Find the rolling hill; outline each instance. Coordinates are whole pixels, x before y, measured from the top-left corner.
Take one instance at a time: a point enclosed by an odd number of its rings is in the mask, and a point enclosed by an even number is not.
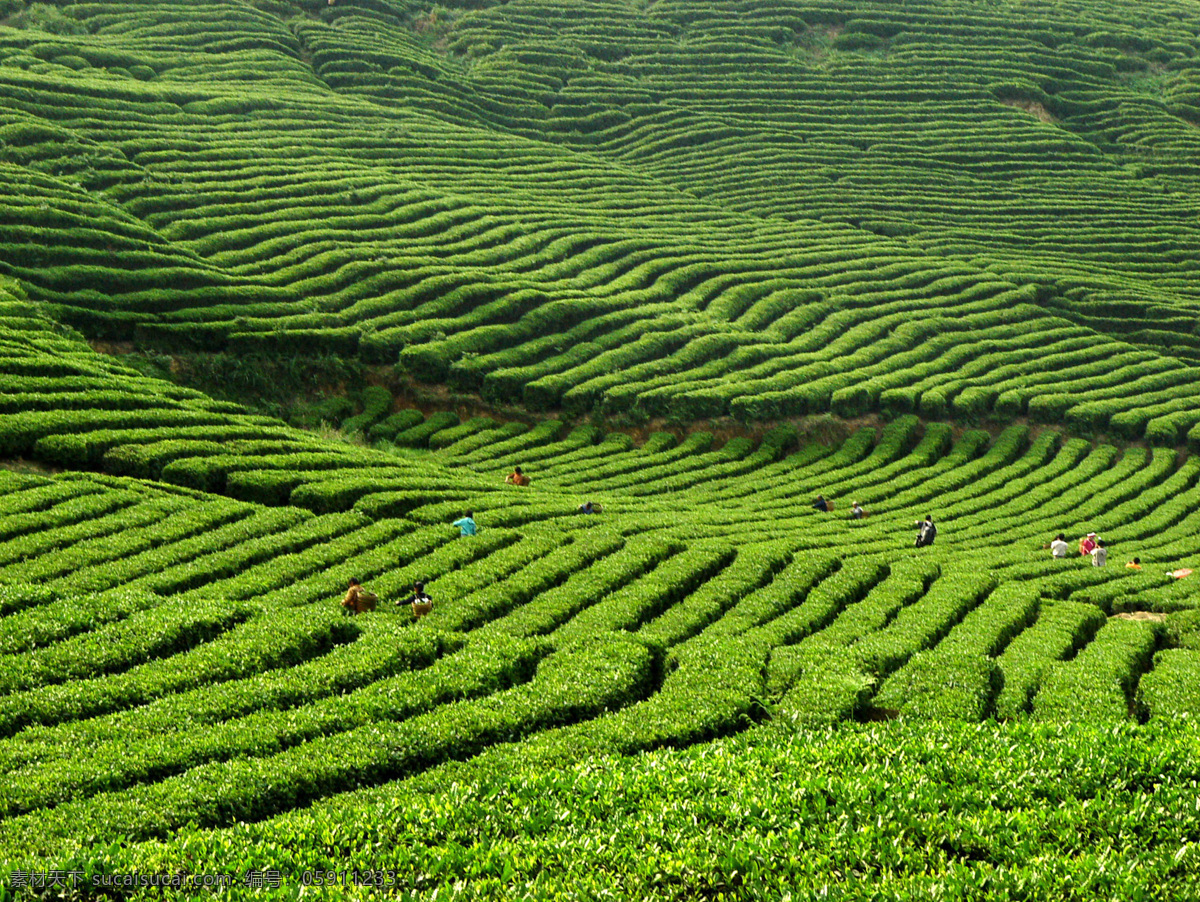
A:
[[[1194,3],[785,0],[722,2],[259,0],[0,3],[0,898],[161,898],[160,882],[184,895],[289,899],[335,891],[352,899],[1197,899],[1195,721],[1200,706],[1200,426],[1200,280],[1200,8]],[[308,430],[237,399],[237,364],[269,374],[332,355],[362,382],[311,385],[324,430]],[[351,617],[338,603],[352,576],[380,596],[380,608]],[[423,580],[435,606],[418,621],[403,602]],[[1106,541],[1106,566],[1073,549],[1089,531]],[[182,378],[189,361],[216,368],[208,392]],[[940,529],[932,546],[914,547],[915,522],[930,514]],[[480,526],[472,537],[450,525],[468,510]],[[533,477],[527,488],[504,482],[514,465]],[[1065,559],[1047,550],[1058,532],[1072,543]]]

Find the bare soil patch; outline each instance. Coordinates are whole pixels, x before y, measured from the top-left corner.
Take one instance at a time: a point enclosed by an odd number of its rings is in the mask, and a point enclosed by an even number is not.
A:
[[[1165,622],[1166,614],[1143,611],[1136,611],[1134,612],[1128,612],[1115,615],[1116,618],[1127,620],[1157,622]]]
[[[1020,109],[1034,116],[1041,121],[1047,123],[1053,123],[1057,122],[1054,116],[1048,112],[1040,102],[1030,100],[1014,98],[1000,101],[1006,105]]]
[[[46,465],[38,461],[28,460],[21,458],[13,459],[0,459],[0,469],[27,475],[51,475],[62,472],[61,468]]]

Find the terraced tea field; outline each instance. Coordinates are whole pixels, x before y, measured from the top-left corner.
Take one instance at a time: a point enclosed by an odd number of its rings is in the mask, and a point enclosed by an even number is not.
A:
[[[476,899],[1200,900],[1197,718],[1200,714],[1200,281],[1200,20],[1195,3],[792,0],[709,2],[262,0],[0,3],[0,898],[162,898],[148,877],[206,897]],[[163,374],[220,351],[249,366],[337,355],[347,367],[372,368],[365,389],[333,384],[326,431],[311,431],[151,374],[145,357],[99,353],[133,346],[167,353]],[[380,597],[379,609],[352,616],[338,604],[352,576]],[[419,580],[434,600],[421,621],[402,603]],[[1087,532],[1107,543],[1105,567],[1073,550]],[[931,514],[937,541],[915,548],[916,522]],[[1059,560],[1047,548],[1060,532],[1072,546]],[[451,399],[421,412],[407,397]],[[451,525],[470,510],[476,535]],[[505,484],[518,465],[532,484]]]
[[[374,422],[379,448],[332,443],[125,371],[13,301],[14,336],[4,360],[7,447],[62,472],[0,472],[0,834],[12,892],[50,867],[75,871],[87,885],[126,874],[278,873],[283,897],[343,866],[388,871],[394,888],[417,894],[466,880],[460,895],[489,899],[518,887],[581,898],[601,891],[609,868],[619,875],[617,895],[691,896],[714,888],[819,887],[847,847],[833,843],[821,868],[750,866],[771,851],[775,829],[823,831],[826,817],[768,800],[762,781],[782,766],[795,786],[865,818],[867,784],[818,789],[824,779],[847,779],[842,759],[896,755],[902,778],[927,780],[928,729],[959,767],[1010,742],[1040,755],[1086,758],[1098,729],[1124,754],[1185,755],[1200,706],[1200,620],[1194,583],[1167,574],[1200,561],[1200,463],[1171,449],[1121,448],[1015,426],[996,437],[901,416],[880,431],[865,427],[839,445],[799,444],[784,426],[759,441],[656,433],[635,447],[627,435],[549,421],[535,426],[397,414]],[[731,825],[759,810],[747,844],[718,851],[725,828],[697,832],[644,816],[666,804],[665,773],[748,803],[706,812]],[[1051,557],[1042,545],[1056,532],[1099,532],[1112,548],[1108,566]],[[1157,823],[1196,782],[1191,764],[1164,773],[1154,757],[1133,771],[1170,787],[1144,799]],[[897,893],[925,885],[928,853],[913,839],[894,866],[860,865]],[[1102,755],[1068,779],[1047,763],[1034,782],[1059,780],[1063,801],[1118,764]],[[1051,885],[1078,878],[996,856],[997,880]],[[383,598],[377,611],[348,617],[337,604],[351,575]],[[1038,788],[1011,803],[1028,815],[1003,827],[1004,842],[1034,842]],[[396,603],[423,579],[435,607],[421,622]],[[1128,888],[1161,876],[1158,863],[1131,860],[1112,886]],[[546,868],[533,866],[550,823],[571,825]],[[914,549],[912,522],[930,512],[941,528],[933,546]],[[958,881],[971,853],[952,845],[934,875]],[[615,803],[633,821],[608,845],[601,810]],[[1016,759],[1001,755],[983,780],[999,789],[1015,778]],[[676,836],[688,854],[639,849],[646,837]],[[88,370],[90,406],[70,407],[68,386]],[[1186,856],[1165,885],[1193,885],[1197,873]],[[505,485],[504,474],[518,461],[532,478],[530,487]],[[1068,832],[1049,855],[1068,860],[1082,837]],[[751,762],[746,782],[731,780],[726,755]],[[472,537],[449,525],[468,508],[480,526]],[[53,409],[32,410],[17,388],[28,389]],[[1117,806],[1096,830],[1123,830]],[[958,800],[963,818],[977,817],[973,797]],[[629,809],[626,779],[647,801]],[[826,513],[809,505],[819,492],[835,505]],[[869,516],[850,519],[849,501],[861,501]],[[602,505],[598,515],[576,511],[586,499]],[[881,829],[869,848],[899,840]],[[496,845],[476,846],[484,822]]]
[[[758,421],[822,411],[1010,419],[1017,416],[1161,444],[1199,443],[1195,262],[1200,247],[1198,31],[1192,2],[1015,3],[877,3],[858,0],[633,4],[543,0],[428,7],[398,0],[121,2],[32,5],[0,33],[0,258],[29,294],[92,335],[248,353],[327,350],[406,368],[414,377],[537,408],[692,421],[722,414]]]

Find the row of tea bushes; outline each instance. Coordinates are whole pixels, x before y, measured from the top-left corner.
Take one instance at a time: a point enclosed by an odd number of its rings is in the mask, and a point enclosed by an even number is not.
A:
[[[729,414],[756,420],[831,410],[850,417],[873,411],[970,420],[1021,415],[1168,445],[1199,442],[1190,320],[1196,136],[1178,117],[1195,105],[1189,67],[1198,39],[1172,15],[1146,20],[1114,7],[1095,20],[1043,10],[1035,24],[938,0],[901,13],[884,4],[757,6],[738,15],[719,7],[600,10],[572,0],[540,8],[437,13],[438,51],[414,31],[426,26],[390,5],[280,3],[272,12],[163,2],[70,6],[71,35],[10,28],[2,38],[5,190],[0,245],[25,290],[92,335],[243,352],[331,352],[404,365],[414,377],[480,392],[495,402],[684,420]],[[64,429],[44,418],[0,439],[15,453]],[[348,425],[369,435],[388,420],[377,391]],[[100,385],[96,399],[125,407],[142,403],[123,386]],[[96,454],[84,441],[45,446],[63,462]]]

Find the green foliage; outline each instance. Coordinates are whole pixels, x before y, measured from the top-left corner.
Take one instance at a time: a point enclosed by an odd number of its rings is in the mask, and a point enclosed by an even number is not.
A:
[[[1199,459],[1196,362],[1197,34],[1179,3],[1010,7],[935,0],[777,5],[516,3],[449,9],[389,0],[1,3],[0,152],[0,822],[0,868],[159,873],[281,868],[291,899],[305,869],[394,867],[396,897],[1189,899],[1197,886],[1191,719],[1196,714],[1197,583],[1167,575],[1197,562]],[[1048,556],[1049,537],[1095,531],[1110,543],[1109,566]],[[353,616],[338,604],[352,576],[379,596],[378,609]],[[914,549],[912,522],[932,512],[939,541]],[[404,602],[419,579],[434,601],[422,620]],[[517,463],[534,478],[527,489],[503,484]],[[480,529],[467,537],[451,524],[470,509]],[[471,393],[500,412],[468,419]]]
[[[1184,123],[1196,107],[1195,36],[1175,15],[1045,9],[1032,18],[931,0],[904,9],[878,2],[771,10],[595,8],[573,1],[541,8],[533,28],[525,10],[341,2],[22,4],[7,0],[8,31],[0,47],[8,119],[0,131],[0,156],[6,163],[0,250],[27,297],[98,340],[142,343],[158,371],[217,396],[307,425],[345,418],[309,408],[316,396],[362,392],[364,361],[504,404],[645,423],[658,417],[682,425],[721,416],[759,422],[834,412],[847,417],[912,413],[970,423],[1023,415],[1086,435],[1109,433],[1175,447],[1198,427],[1189,247],[1195,246],[1196,138]],[[368,434],[375,415],[350,423]]]
[[[12,27],[35,30],[63,36],[87,34],[87,29],[80,21],[65,14],[55,6],[47,3],[34,2],[26,6],[24,0],[15,3],[11,1],[0,7],[0,14],[7,15],[16,12],[9,17],[7,24]]]
[[[364,389],[362,396],[362,412],[341,422],[341,429],[347,433],[365,433],[376,423],[384,418],[389,412],[392,405],[392,394],[385,387],[372,385]]]
[[[372,441],[381,439],[392,440],[399,433],[415,427],[422,422],[424,418],[420,411],[412,409],[404,409],[390,415],[369,427],[368,436]]]
[[[430,444],[433,437],[443,431],[448,430],[459,425],[459,420],[458,416],[449,412],[438,412],[430,416],[423,422],[397,432],[391,439],[395,444],[410,447],[423,447]]]
[[[1126,899],[1151,892],[1185,899],[1198,877],[1189,839],[1196,826],[1190,728],[1180,725],[1111,728],[1085,724],[988,727],[922,723],[788,734],[765,729],[688,750],[665,749],[630,757],[606,751],[557,767],[533,750],[489,753],[473,763],[447,766],[373,794],[357,795],[275,820],[225,831],[193,832],[158,843],[88,850],[83,860],[100,872],[172,872],[186,861],[189,873],[220,866],[278,870],[292,876],[316,868],[382,869],[394,879],[393,894],[417,895],[457,885],[461,898],[488,899],[512,892],[575,900],[606,894],[618,880],[623,895],[660,899],[723,893],[732,898],[815,896],[836,885],[845,899],[903,899],[949,892],[1047,900],[1088,893]],[[258,895],[283,898],[288,890],[267,888]],[[987,890],[979,887],[981,866],[986,869]]]
[[[1051,666],[1043,686],[1034,699],[1033,715],[1042,719],[1125,720],[1135,708],[1134,693],[1140,674],[1149,668],[1154,651],[1162,633],[1161,624],[1113,619],[1105,625],[1083,652],[1068,662]]]
[[[1159,624],[1105,619],[1104,610],[1183,607],[1192,588],[1157,571],[1196,552],[1189,495],[1200,466],[1171,452],[1143,453],[1009,430],[995,441],[902,417],[879,433],[865,428],[836,448],[803,444],[789,453],[790,431],[715,445],[712,434],[652,435],[642,444],[586,426],[564,435],[560,423],[503,431],[484,421],[463,425],[437,450],[395,454],[320,442],[272,423],[216,410],[209,434],[227,419],[262,437],[217,441],[166,427],[46,435],[43,448],[76,437],[100,467],[214,486],[267,507],[124,476],[0,474],[0,645],[9,661],[0,677],[0,785],[7,815],[0,830],[14,863],[48,847],[70,856],[89,837],[126,836],[130,857],[208,841],[250,815],[270,830],[339,795],[356,813],[405,784],[477,767],[511,775],[518,762],[557,772],[584,757],[705,745],[767,719],[794,729],[841,724],[811,747],[828,750],[866,716],[983,723],[976,736],[1003,729],[989,719],[1120,720],[1190,716],[1190,614],[1173,614],[1169,636]],[[1114,540],[1110,567],[1050,558],[1040,544],[1059,524],[1081,521]],[[379,610],[350,618],[336,604],[352,575],[380,596]],[[934,511],[943,533],[931,548],[911,549],[911,521]],[[426,581],[434,611],[418,623],[402,604],[414,580]],[[536,477],[528,490],[502,484],[513,457]],[[1126,542],[1154,565],[1140,574],[1116,564]],[[460,538],[450,522],[474,507],[479,534]],[[892,755],[906,727],[891,729],[877,754]],[[818,489],[836,504],[824,515],[807,504]],[[602,514],[575,512],[598,487]],[[849,519],[850,498],[864,501],[869,517]]]
[[[1154,718],[1184,717],[1195,718],[1200,712],[1200,651],[1189,648],[1163,650],[1155,656],[1154,667],[1139,683],[1137,705]]]

